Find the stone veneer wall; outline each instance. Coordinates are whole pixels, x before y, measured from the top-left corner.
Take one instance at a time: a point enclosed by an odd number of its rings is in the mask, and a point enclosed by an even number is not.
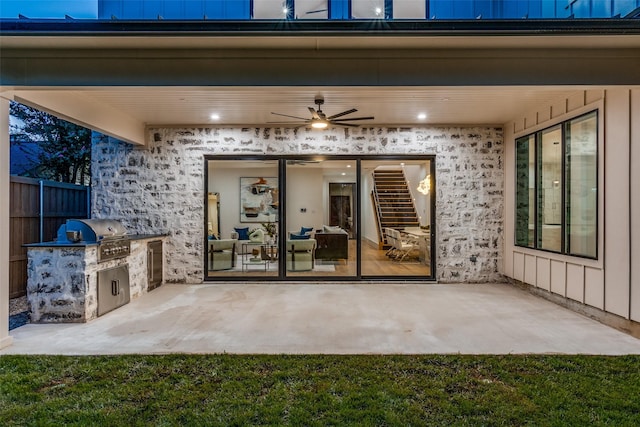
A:
[[[27,294],[31,314],[31,321],[35,323],[83,322],[97,318],[98,304],[97,275],[98,271],[104,270],[128,264],[130,284],[130,299],[137,298],[147,291],[147,244],[150,239],[131,241],[130,255],[123,259],[110,260],[102,263],[97,262],[97,245],[66,247],[62,246],[32,247],[28,249],[28,271]]]
[[[501,127],[417,127],[413,128],[378,128],[332,129],[321,132],[303,129],[275,128],[217,128],[149,129],[149,147],[135,147],[95,133],[92,157],[93,166],[92,202],[94,218],[117,218],[136,233],[170,233],[165,245],[166,282],[187,283],[200,283],[204,276],[203,256],[204,228],[204,154],[231,155],[290,155],[333,154],[337,155],[436,154],[436,187],[437,279],[441,282],[478,282],[503,280],[499,270],[503,254],[503,136]]]

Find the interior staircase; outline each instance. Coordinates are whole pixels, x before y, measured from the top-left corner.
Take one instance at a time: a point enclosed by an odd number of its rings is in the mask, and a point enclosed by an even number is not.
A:
[[[373,179],[374,185],[372,193],[372,199],[376,214],[378,228],[379,246],[381,249],[388,245],[383,230],[388,227],[401,230],[407,227],[419,227],[419,220],[412,195],[407,184],[406,179],[402,170],[377,170],[373,172]]]

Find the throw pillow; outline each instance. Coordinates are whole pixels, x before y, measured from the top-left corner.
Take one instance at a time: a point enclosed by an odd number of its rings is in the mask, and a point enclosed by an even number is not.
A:
[[[340,232],[341,230],[339,226],[333,226],[323,225],[323,232],[328,233],[333,233]]]
[[[308,234],[305,235],[301,234],[297,234],[291,233],[290,235],[290,239],[293,240],[303,240],[310,239],[310,235]]]
[[[238,233],[238,240],[249,240],[249,236],[248,233],[249,229],[248,227],[240,228],[234,227],[235,232]]]
[[[306,227],[302,226],[300,231],[300,235],[304,235],[309,233],[313,231],[315,229],[312,227]]]

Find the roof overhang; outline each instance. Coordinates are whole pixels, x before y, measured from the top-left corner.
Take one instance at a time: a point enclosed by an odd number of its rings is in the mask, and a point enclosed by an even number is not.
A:
[[[0,77],[4,97],[17,99],[127,141],[143,144],[145,124],[154,123],[123,111],[116,102],[106,106],[82,88],[113,88],[117,91],[127,87],[146,88],[148,94],[161,87],[184,88],[184,93],[200,97],[209,89],[230,88],[236,94],[242,94],[240,88],[307,88],[311,94],[325,88],[329,91],[340,91],[343,99],[348,88],[366,88],[351,95],[360,101],[363,93],[376,93],[371,88],[398,88],[414,87],[424,92],[430,88],[460,88],[460,93],[467,93],[472,87],[507,88],[539,86],[567,88],[640,84],[640,20],[624,19],[600,20],[424,21],[186,21],[2,20]],[[174,91],[164,99],[177,101]]]

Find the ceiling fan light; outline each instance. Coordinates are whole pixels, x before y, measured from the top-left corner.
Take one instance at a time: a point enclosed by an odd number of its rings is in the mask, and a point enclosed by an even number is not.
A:
[[[315,129],[324,129],[328,127],[328,122],[323,120],[312,121],[311,127]]]

